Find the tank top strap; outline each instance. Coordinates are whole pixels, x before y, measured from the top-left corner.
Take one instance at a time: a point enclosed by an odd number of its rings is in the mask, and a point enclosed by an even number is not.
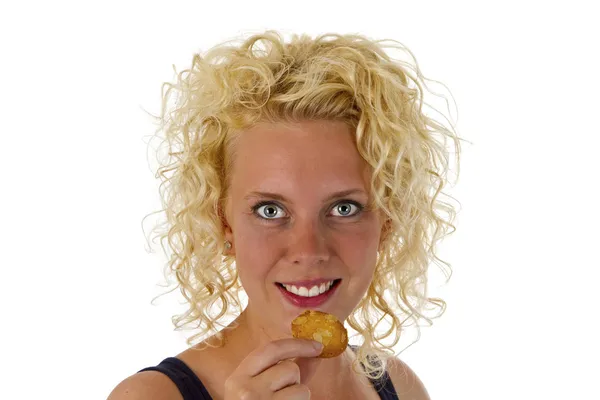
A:
[[[399,400],[399,398],[387,370],[384,370],[383,376],[378,379],[368,378],[382,400]],[[374,360],[376,363],[380,363],[380,360],[375,357],[371,355],[370,360]],[[351,349],[356,352],[358,346],[350,345]],[[364,369],[364,365],[362,362],[361,365]]]
[[[399,400],[399,398],[387,371],[385,371],[383,376],[378,380],[373,379],[369,378],[374,387],[382,400]]]
[[[169,377],[175,384],[185,400],[213,400],[199,378],[183,361],[175,357],[169,357],[160,362],[157,366],[147,367],[137,372],[150,371],[158,371]]]

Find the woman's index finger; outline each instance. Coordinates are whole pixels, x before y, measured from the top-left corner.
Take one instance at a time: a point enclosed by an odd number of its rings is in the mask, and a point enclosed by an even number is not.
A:
[[[292,338],[286,338],[273,341],[251,352],[242,362],[240,366],[242,370],[251,376],[256,376],[280,361],[297,357],[314,357],[319,355],[322,349],[322,345],[316,341]],[[315,346],[321,346],[319,349]]]

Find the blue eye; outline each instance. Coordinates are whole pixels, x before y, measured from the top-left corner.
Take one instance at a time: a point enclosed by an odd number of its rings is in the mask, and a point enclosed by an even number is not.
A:
[[[351,202],[346,201],[336,204],[332,211],[337,211],[342,215],[334,215],[337,216],[343,216],[341,217],[353,216],[357,214],[361,211],[363,207],[355,202]],[[351,213],[352,207],[356,209],[354,213]]]
[[[271,202],[261,202],[254,206],[253,209],[254,212],[257,213],[260,218],[271,220],[274,219],[280,219],[276,218],[278,210],[282,210],[282,208]],[[263,209],[265,213],[264,214],[258,213],[260,209]]]

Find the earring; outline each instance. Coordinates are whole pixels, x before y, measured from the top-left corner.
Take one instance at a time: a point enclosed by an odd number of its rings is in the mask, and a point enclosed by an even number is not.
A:
[[[225,246],[227,250],[230,250],[232,246],[231,242],[229,241],[225,241]]]

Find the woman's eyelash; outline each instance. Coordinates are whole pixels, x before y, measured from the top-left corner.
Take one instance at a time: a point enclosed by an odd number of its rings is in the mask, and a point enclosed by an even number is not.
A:
[[[266,205],[272,205],[280,209],[284,208],[275,202],[271,201],[261,201],[252,207],[253,215],[261,220],[265,221],[281,219],[282,218],[266,218],[261,216],[257,213],[258,209]],[[354,217],[358,215],[363,211],[365,207],[364,205],[353,200],[342,200],[334,205],[333,209],[338,206],[342,204],[349,204],[353,205],[358,209],[355,213],[348,216],[341,216],[344,217]]]

